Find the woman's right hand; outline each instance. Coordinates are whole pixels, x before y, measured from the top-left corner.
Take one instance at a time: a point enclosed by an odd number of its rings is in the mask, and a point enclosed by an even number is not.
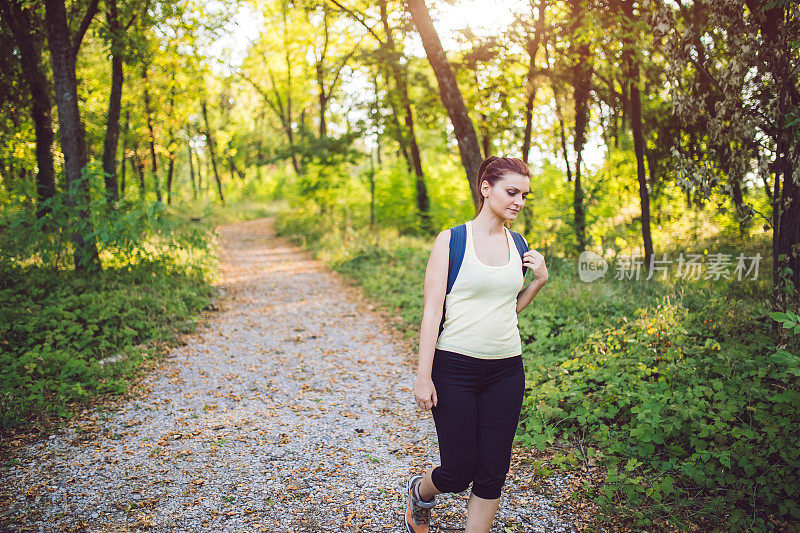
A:
[[[414,390],[415,401],[420,408],[427,410],[437,405],[438,401],[434,384],[430,378],[420,378],[418,375]]]

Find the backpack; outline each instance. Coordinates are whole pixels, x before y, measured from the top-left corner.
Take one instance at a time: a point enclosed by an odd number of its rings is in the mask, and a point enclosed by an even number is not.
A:
[[[448,275],[446,295],[451,291],[461,266],[465,252],[467,231],[466,233],[466,224],[461,224],[450,229]],[[529,249],[522,235],[512,230],[509,230],[511,234],[521,258]],[[446,305],[443,303],[442,317],[439,328],[439,336],[442,332],[445,319],[445,311]],[[524,283],[524,278],[528,269],[523,262],[522,271]]]

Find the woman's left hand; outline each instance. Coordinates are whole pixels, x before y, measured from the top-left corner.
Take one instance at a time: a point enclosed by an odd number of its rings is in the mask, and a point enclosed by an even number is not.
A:
[[[523,256],[523,264],[532,270],[536,280],[546,282],[549,276],[543,255],[536,250],[530,249]]]

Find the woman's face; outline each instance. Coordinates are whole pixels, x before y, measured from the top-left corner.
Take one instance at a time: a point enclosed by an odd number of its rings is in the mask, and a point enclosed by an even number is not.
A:
[[[491,209],[498,217],[513,221],[515,220],[525,203],[526,198],[530,191],[530,178],[524,176],[518,173],[508,172],[491,187],[487,181],[483,181],[481,185],[481,193],[484,197],[484,207]]]

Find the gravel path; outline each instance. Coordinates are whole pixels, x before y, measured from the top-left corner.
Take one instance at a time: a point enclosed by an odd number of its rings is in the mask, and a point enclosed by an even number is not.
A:
[[[287,532],[348,531],[401,531],[408,475],[435,464],[438,452],[431,412],[420,412],[413,403],[414,356],[354,286],[275,234],[270,218],[219,227],[223,254],[220,310],[206,326],[187,338],[187,344],[173,350],[157,371],[143,381],[144,393],[111,411],[95,410],[60,433],[23,449],[0,469],[0,526],[9,531],[254,531]],[[514,460],[493,532],[573,531],[572,519],[558,508],[571,490],[571,476],[537,477],[529,463]],[[431,531],[463,531],[468,492],[440,497]]]

